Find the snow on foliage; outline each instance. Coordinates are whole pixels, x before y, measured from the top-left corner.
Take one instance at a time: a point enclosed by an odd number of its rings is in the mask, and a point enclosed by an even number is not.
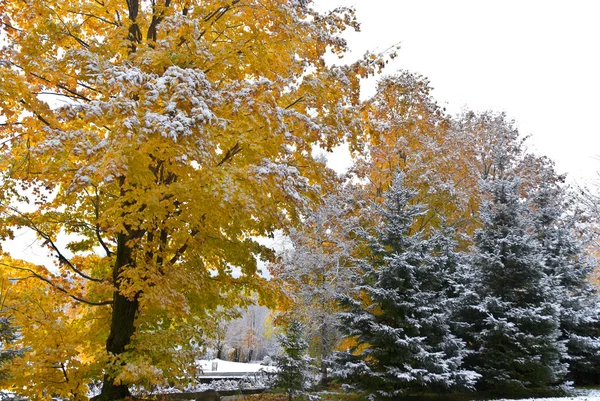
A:
[[[448,326],[449,306],[444,287],[452,267],[451,249],[441,233],[426,239],[422,232],[412,230],[415,218],[425,212],[423,207],[411,204],[415,192],[405,187],[403,174],[398,174],[386,194],[383,205],[373,205],[382,218],[381,225],[372,233],[364,232],[364,237],[368,242],[371,251],[368,256],[356,260],[360,273],[356,278],[356,297],[345,296],[341,303],[348,309],[340,315],[345,334],[357,341],[351,352],[339,355],[342,366],[338,374],[369,393],[372,399],[393,399],[412,390],[446,391],[452,389],[471,389],[479,375],[462,367],[462,361],[465,355],[465,344],[451,333]]]
[[[480,218],[483,226],[475,232],[475,243],[470,254],[470,262],[477,296],[469,300],[477,305],[463,304],[462,311],[470,327],[466,338],[475,350],[469,366],[482,374],[481,388],[513,391],[524,388],[549,388],[554,384],[563,381],[567,372],[565,343],[560,340],[559,312],[551,277],[546,271],[543,253],[533,231],[533,219],[530,200],[521,196],[522,181],[511,168],[511,159],[500,155],[493,163],[494,173],[481,182],[486,197],[481,205]]]
[[[284,333],[279,336],[279,339],[282,351],[276,358],[277,376],[275,383],[275,387],[282,389],[287,395],[289,401],[295,396],[305,394],[308,389],[312,387],[314,375],[311,371],[311,359],[307,354],[308,343],[304,339],[303,327],[301,323],[294,321],[289,324]]]
[[[271,270],[276,277],[285,283],[285,290],[295,305],[286,313],[286,318],[301,321],[312,352],[320,366],[322,384],[327,383],[331,362],[331,355],[334,348],[341,339],[338,316],[333,312],[340,309],[337,302],[340,295],[348,292],[351,287],[352,270],[350,261],[356,245],[352,237],[358,227],[357,206],[350,188],[344,188],[337,193],[328,195],[305,213],[300,227],[292,229],[289,234],[289,249],[282,252],[280,260],[271,266]]]

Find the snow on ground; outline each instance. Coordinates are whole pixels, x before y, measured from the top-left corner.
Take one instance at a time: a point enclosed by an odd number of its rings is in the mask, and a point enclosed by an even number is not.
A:
[[[229,373],[234,373],[241,372],[248,373],[261,371],[275,371],[276,367],[262,365],[258,363],[243,363],[226,361],[218,359],[211,360],[201,360],[197,361],[197,366],[199,366],[204,374],[209,374],[210,372]],[[216,367],[216,370],[213,368]]]
[[[567,397],[541,398],[532,398],[522,399],[518,401],[600,401],[600,390],[576,390],[575,395]],[[503,399],[499,400],[492,400],[495,401],[517,401],[515,400],[510,400]]]
[[[202,375],[198,377],[199,381],[195,381],[182,388],[163,387],[151,391],[162,393],[192,393],[201,392],[209,390],[226,391],[236,391],[242,389],[262,389],[269,388],[272,384],[272,376],[268,373],[276,371],[276,367],[262,365],[258,363],[239,363],[214,359],[212,360],[200,360],[196,361],[197,366],[202,369]],[[219,379],[208,383],[201,383],[201,377],[207,378],[215,378]],[[135,393],[139,395],[143,395],[146,393],[141,389]]]

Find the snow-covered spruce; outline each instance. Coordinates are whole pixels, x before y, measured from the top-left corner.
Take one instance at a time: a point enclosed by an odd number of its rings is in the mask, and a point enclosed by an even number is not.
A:
[[[10,318],[6,317],[0,317],[0,380],[5,379],[7,375],[6,371],[6,367],[13,358],[23,354],[23,350],[20,350],[13,347],[13,343],[16,341],[18,336],[17,329]]]
[[[585,252],[584,245],[585,234],[580,232],[577,228],[580,217],[565,189],[560,185],[561,179],[548,167],[539,184],[530,195],[534,212],[533,216],[536,236],[540,244],[540,250],[544,260],[546,272],[552,279],[552,290],[556,304],[560,306],[560,318],[561,342],[567,343],[567,355],[564,362],[569,364],[568,378],[577,385],[600,384],[600,301],[597,290],[591,282],[590,277],[597,263]]]
[[[443,238],[443,232],[433,234],[430,238],[425,238],[422,232],[411,232],[416,217],[423,213],[423,207],[410,204],[415,192],[404,186],[404,176],[398,173],[387,193],[383,205],[373,205],[381,217],[381,224],[373,233],[363,232],[363,236],[369,243],[370,253],[356,262],[361,271],[356,279],[358,284],[354,297],[347,296],[342,299],[342,303],[348,310],[340,315],[347,335],[356,340],[356,345],[346,353],[340,355],[341,369],[336,372],[344,381],[369,393],[371,399],[395,399],[401,394],[413,391],[434,391],[438,392],[472,388],[478,376],[475,372],[463,369],[462,362],[465,352],[465,343],[450,333],[448,322],[449,311],[446,287],[450,278],[450,265],[455,259],[447,256],[452,254],[447,245],[452,242]]]
[[[543,253],[536,238],[529,200],[522,197],[521,179],[504,164],[499,163],[496,176],[490,176],[481,183],[485,196],[480,209],[481,229],[476,231],[470,261],[473,292],[466,294],[462,312],[464,336],[475,352],[468,360],[468,366],[482,375],[479,388],[509,391],[532,389],[546,389],[566,378],[567,367],[563,362],[567,356],[564,343],[560,341],[559,321],[560,307],[555,301],[553,278],[546,271]]]
[[[292,401],[294,396],[304,394],[306,390],[312,386],[311,380],[314,376],[311,372],[311,359],[307,354],[308,343],[303,339],[303,328],[300,323],[295,321],[290,323],[286,329],[285,334],[279,336],[279,340],[283,351],[276,359],[276,365],[278,369],[278,374],[275,385],[278,388],[283,389],[287,396],[289,401]]]

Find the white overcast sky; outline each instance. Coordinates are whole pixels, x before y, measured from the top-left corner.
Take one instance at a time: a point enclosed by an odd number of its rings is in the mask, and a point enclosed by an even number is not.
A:
[[[362,55],[366,50],[381,51],[400,41],[401,47],[398,57],[387,69],[387,75],[403,68],[429,77],[435,99],[453,115],[465,107],[480,111],[490,109],[505,112],[516,121],[521,134],[530,135],[529,146],[535,153],[547,155],[555,161],[559,172],[568,173],[571,182],[583,183],[596,175],[600,168],[600,122],[600,0],[502,0],[314,0],[319,9],[331,9],[341,5],[355,7],[362,26],[360,32],[346,35],[354,56]],[[373,84],[365,88],[372,91]]]

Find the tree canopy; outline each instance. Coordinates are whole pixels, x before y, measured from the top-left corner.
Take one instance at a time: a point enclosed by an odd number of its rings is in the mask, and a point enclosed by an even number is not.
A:
[[[563,181],[548,159],[528,153],[515,125],[504,113],[467,111],[452,117],[434,101],[428,79],[407,71],[381,78],[372,98],[361,99],[361,80],[381,73],[390,54],[368,53],[354,61],[330,61],[346,54],[345,29],[360,29],[352,8],[342,7],[321,14],[310,0],[0,0],[0,244],[27,231],[34,233],[52,260],[42,266],[19,259],[5,244],[0,255],[0,387],[17,391],[33,400],[54,396],[86,401],[97,387],[99,401],[123,399],[136,390],[185,385],[198,374],[198,360],[223,332],[214,326],[241,315],[244,308],[257,303],[289,313],[277,323],[300,320],[320,367],[322,386],[331,383],[336,350],[351,349],[350,361],[374,374],[360,379],[384,385],[382,396],[395,396],[406,391],[468,389],[487,372],[500,372],[524,385],[550,386],[566,377],[592,382],[599,372],[597,291],[587,281],[597,262],[590,258],[579,227],[583,220],[563,200]],[[535,361],[521,369],[537,369],[538,377],[516,376],[509,356],[487,365],[477,362],[485,346],[493,358],[512,332],[499,330],[498,322],[517,329],[520,337],[537,336],[541,341],[522,341],[521,357]],[[347,174],[336,176],[318,152],[347,144],[355,162]],[[281,232],[292,246],[279,254],[262,240]],[[478,313],[491,315],[480,332],[472,318]],[[262,262],[271,262],[272,281],[261,275]],[[526,320],[522,311],[533,306],[545,309]],[[507,166],[515,179],[500,186]],[[541,357],[534,348],[543,346],[548,351]]]
[[[40,325],[54,338],[59,325],[77,324],[95,332],[88,345],[72,355],[49,360],[31,352],[23,361],[39,380],[20,378],[30,396],[42,395],[48,363],[54,379],[65,383],[59,395],[82,399],[85,393],[73,386],[73,375],[93,376],[91,372],[105,372],[101,399],[117,399],[129,394],[128,384],[143,382],[156,383],[184,368],[185,350],[202,331],[204,322],[222,306],[251,302],[250,292],[256,292],[265,300],[274,298],[269,285],[257,275],[257,258],[268,259],[273,252],[254,240],[294,221],[304,200],[314,196],[325,175],[322,161],[312,157],[313,146],[331,147],[357,135],[353,109],[358,103],[359,79],[379,67],[379,57],[367,57],[351,65],[333,67],[324,62],[325,53],[343,54],[346,44],[339,34],[348,27],[358,27],[351,9],[340,8],[321,16],[306,1],[244,0],[222,1],[123,0],[87,1],[47,0],[24,5],[13,0],[1,0],[3,45],[0,63],[0,112],[5,118],[1,125],[0,194],[0,235],[9,239],[19,227],[33,230],[56,259],[56,270],[5,259],[4,267],[23,278],[22,291],[42,291],[41,297],[62,296],[52,311],[61,317],[54,319],[46,314]],[[35,316],[21,316],[23,326],[33,326]],[[58,243],[57,236],[68,234],[68,244]],[[35,279],[43,288],[24,288]],[[171,347],[169,337],[184,348]]]

